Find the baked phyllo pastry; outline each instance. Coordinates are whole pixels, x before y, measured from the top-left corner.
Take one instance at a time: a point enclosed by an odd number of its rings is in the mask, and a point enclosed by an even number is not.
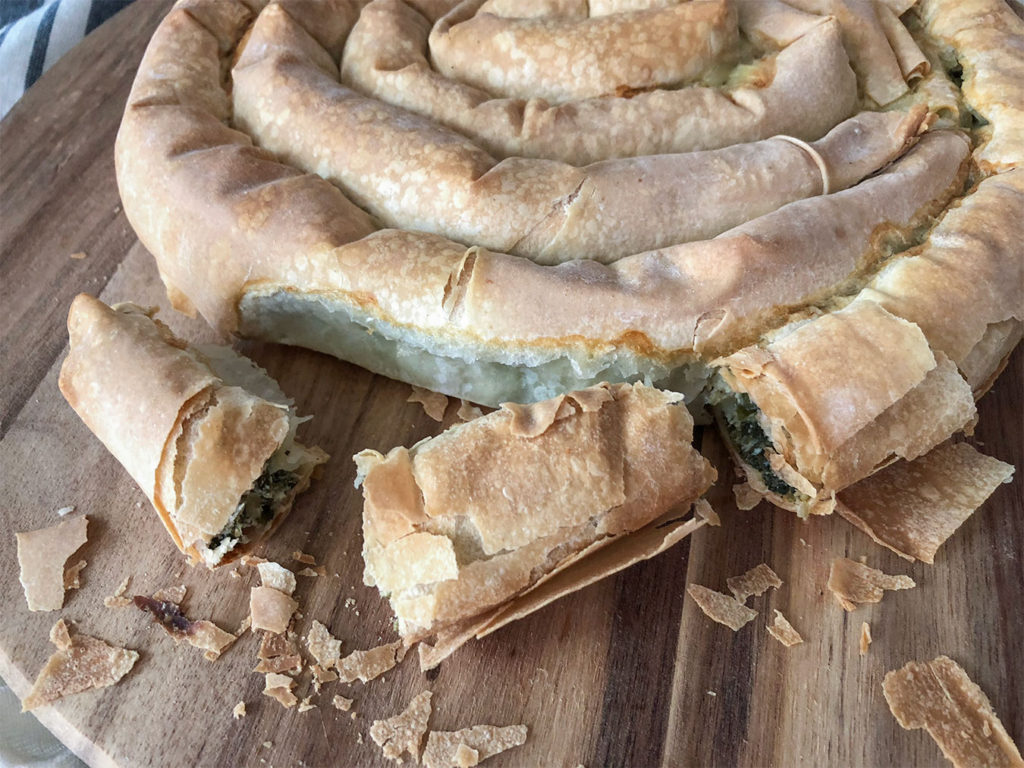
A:
[[[701,524],[685,514],[717,477],[714,468],[691,446],[692,420],[680,395],[637,384],[603,384],[526,406],[506,404],[493,413],[447,430],[408,449],[398,446],[385,455],[367,450],[355,456],[364,495],[363,529],[364,581],[388,597],[397,617],[399,632],[408,644],[434,635],[437,645],[421,652],[421,663],[428,668],[473,636],[480,636],[598,578],[664,550]]]
[[[295,496],[307,487],[314,468],[328,459],[323,451],[296,443],[295,430],[305,419],[297,418],[293,405],[267,373],[226,346],[189,347],[153,316],[153,312],[128,303],[111,307],[84,293],[73,301],[68,318],[70,350],[60,372],[59,386],[66,400],[145,492],[182,553],[211,567],[236,559],[272,531],[290,510]]]
[[[900,458],[911,460],[928,452],[956,432],[974,427],[976,412],[972,391],[951,360],[941,351],[933,351],[920,328],[870,301],[855,301],[843,309],[788,325],[763,344],[752,345],[717,361],[718,377],[709,396],[717,418],[755,498],[765,497],[777,505],[803,515],[832,513],[837,492]]]
[[[943,351],[958,367],[978,398],[990,388],[1024,333],[1024,263],[1021,246],[1024,236],[1024,167],[984,179],[954,207],[949,209],[924,243],[887,264],[856,299],[876,302],[892,313],[919,325],[933,349]]]

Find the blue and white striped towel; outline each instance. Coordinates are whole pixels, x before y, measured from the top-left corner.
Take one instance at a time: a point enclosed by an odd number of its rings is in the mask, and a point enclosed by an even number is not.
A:
[[[129,4],[133,0],[0,0],[0,119],[4,116],[33,82],[86,35],[109,17]]]

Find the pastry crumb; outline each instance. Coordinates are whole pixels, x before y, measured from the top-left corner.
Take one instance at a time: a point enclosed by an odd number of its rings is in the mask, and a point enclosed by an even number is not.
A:
[[[740,576],[727,578],[727,585],[730,591],[738,602],[743,603],[751,596],[760,596],[770,588],[779,588],[783,583],[776,573],[765,563],[761,563]]]
[[[65,595],[65,562],[87,542],[87,515],[65,520],[53,526],[32,531],[16,533],[17,556],[20,568],[19,577],[30,612],[58,610],[63,607]]]
[[[293,598],[281,591],[268,586],[252,587],[250,593],[250,615],[252,628],[265,630],[275,634],[280,634],[286,631],[292,616],[298,608],[298,604]]]
[[[266,561],[257,564],[262,586],[275,589],[289,596],[293,594],[297,585],[294,573],[275,562]]]
[[[132,668],[140,656],[136,651],[115,647],[93,637],[77,634],[72,637],[68,624],[61,618],[51,629],[50,640],[58,648],[50,657],[36,679],[32,688],[22,703],[22,711],[28,711],[52,703],[70,695],[113,685],[123,678]]]
[[[176,603],[180,605],[183,601],[187,594],[187,589],[185,585],[178,585],[176,586],[163,588],[153,593],[152,598],[159,601]]]
[[[183,613],[178,603],[167,600],[160,600],[155,596],[168,591],[163,589],[152,597],[135,596],[132,601],[138,608],[153,615],[153,619],[177,642],[183,639],[190,645],[204,651],[204,657],[210,661],[214,661],[230,646],[234,643],[237,637],[207,620],[190,620]],[[172,590],[172,595],[184,595],[184,587]]]
[[[790,647],[803,642],[803,638],[799,633],[784,616],[780,611],[776,609],[773,623],[767,626],[768,632],[785,646]]]
[[[408,397],[407,402],[421,404],[425,413],[432,419],[438,422],[442,422],[448,405],[448,399],[445,395],[413,385],[412,392]]]
[[[263,694],[276,700],[285,708],[289,708],[293,707],[299,702],[293,692],[295,684],[295,680],[288,676],[276,673],[267,673],[265,676],[265,686]]]
[[[373,722],[370,731],[371,738],[381,749],[386,758],[400,762],[403,753],[408,753],[414,761],[419,762],[423,739],[431,712],[431,691],[423,691],[412,699],[403,712],[390,718]]]
[[[246,716],[246,706],[244,701],[239,701],[235,706],[232,711],[232,715],[235,720],[241,719],[241,718]]]
[[[477,753],[476,760],[480,762],[500,753],[525,743],[528,735],[527,727],[523,725],[500,727],[485,725],[479,725],[453,732],[431,731],[428,736],[426,747],[423,752],[422,763],[427,768],[444,768],[458,764],[456,756],[461,748],[464,759],[470,754],[467,750],[472,750]]]
[[[757,612],[741,603],[734,598],[699,585],[692,584],[687,587],[688,594],[692,597],[703,612],[714,621],[729,627],[732,631],[737,631],[756,617]]]
[[[888,575],[877,569],[847,558],[837,558],[832,561],[827,586],[839,604],[847,611],[853,611],[860,605],[870,603],[878,603],[882,598],[885,590],[900,590],[914,588],[917,584],[907,575]]]
[[[75,565],[69,566],[66,570],[64,576],[64,586],[65,590],[75,589],[79,589],[81,584],[80,579],[81,572],[87,565],[87,561],[83,559],[78,561]]]
[[[316,562],[315,558],[311,555],[301,551],[297,550],[292,553],[292,558],[294,561],[308,565],[315,566]]]
[[[401,640],[364,651],[355,651],[339,661],[337,666],[340,682],[349,683],[357,679],[364,683],[373,680],[391,669],[404,658],[406,649]]]
[[[124,595],[130,583],[131,575],[125,577],[113,594],[104,598],[103,602],[106,607],[125,607],[132,604],[132,600]]]
[[[859,644],[859,653],[861,657],[868,653],[869,647],[872,641],[870,626],[865,620],[861,625]]]
[[[482,409],[466,400],[460,399],[460,404],[457,411],[457,417],[462,421],[469,421],[484,416]]]
[[[340,658],[341,641],[332,635],[325,625],[317,620],[313,620],[312,625],[307,634],[305,641],[307,648],[320,667],[325,670],[336,667]]]
[[[694,502],[693,508],[697,516],[706,521],[709,526],[716,527],[721,527],[721,520],[718,514],[706,499],[701,498]]]

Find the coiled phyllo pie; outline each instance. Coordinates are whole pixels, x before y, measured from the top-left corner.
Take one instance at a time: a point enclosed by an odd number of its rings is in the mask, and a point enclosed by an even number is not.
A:
[[[118,136],[117,171],[126,214],[155,259],[175,308],[200,314],[222,331],[322,350],[394,378],[485,404],[535,401],[604,381],[643,381],[683,393],[695,408],[710,402],[755,493],[802,513],[831,511],[836,491],[899,458],[913,459],[975,421],[974,399],[988,388],[1022,333],[1024,170],[1014,170],[1024,155],[1024,24],[1002,0],[468,0],[278,0],[184,0],[161,23],[142,62]]]

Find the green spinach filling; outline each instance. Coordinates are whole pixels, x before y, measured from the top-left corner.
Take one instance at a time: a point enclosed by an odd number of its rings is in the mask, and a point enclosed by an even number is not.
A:
[[[267,466],[252,488],[243,495],[234,513],[222,531],[212,538],[207,546],[211,550],[215,550],[227,540],[233,540],[228,549],[243,539],[245,530],[255,526],[263,526],[269,524],[273,519],[277,508],[288,496],[300,480],[300,476],[294,472],[282,469],[271,472]]]
[[[717,408],[724,424],[727,436],[742,461],[759,473],[766,488],[770,491],[781,496],[794,496],[796,490],[775,474],[770,465],[766,451],[772,447],[772,443],[757,420],[758,409],[747,393],[725,392],[716,387],[712,392],[711,401]]]

